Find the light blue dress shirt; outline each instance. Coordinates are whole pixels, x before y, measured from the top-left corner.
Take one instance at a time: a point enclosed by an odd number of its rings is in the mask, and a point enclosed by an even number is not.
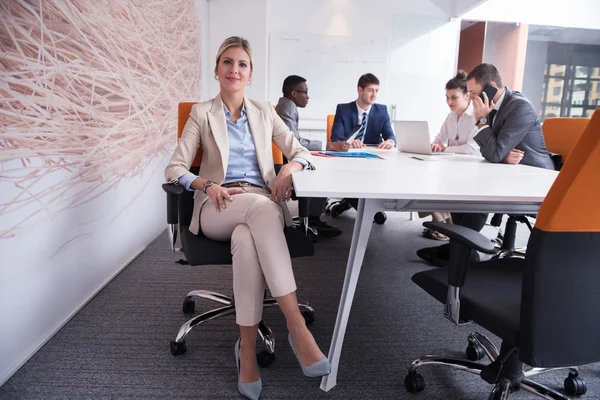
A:
[[[226,118],[229,143],[229,162],[227,168],[225,179],[223,183],[229,183],[243,181],[266,188],[267,186],[264,181],[258,163],[254,141],[251,133],[245,108],[243,104],[240,118],[234,124],[231,120],[232,113],[223,105]],[[193,191],[191,184],[198,176],[188,172],[179,178],[178,183],[183,186],[189,191]],[[304,158],[297,157],[292,160],[300,163],[306,168],[309,164]]]

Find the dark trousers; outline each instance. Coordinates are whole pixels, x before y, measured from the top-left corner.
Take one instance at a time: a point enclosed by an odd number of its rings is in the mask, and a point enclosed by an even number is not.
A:
[[[483,228],[486,222],[488,217],[488,213],[452,213],[452,223],[463,226],[474,230],[478,232]]]
[[[488,218],[488,214],[482,213],[451,213],[453,225],[454,224],[460,225],[474,230],[478,232],[483,228]],[[449,259],[450,253],[450,247],[448,243],[447,243],[437,247],[439,257]],[[477,255],[476,249],[471,251],[473,256]]]
[[[327,198],[310,198],[309,215],[311,217],[318,218],[324,213],[326,208]]]

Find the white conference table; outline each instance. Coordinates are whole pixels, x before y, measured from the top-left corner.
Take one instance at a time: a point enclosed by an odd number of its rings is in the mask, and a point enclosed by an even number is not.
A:
[[[359,202],[344,282],[333,335],[328,356],[332,366],[332,373],[322,379],[320,389],[328,391],[336,385],[339,361],[350,311],[372,224],[374,214],[379,211],[435,211],[526,214],[536,213],[557,175],[555,171],[521,165],[492,164],[479,157],[460,155],[428,156],[402,153],[395,150],[379,150],[367,147],[363,150],[380,155],[383,159],[336,158],[313,156],[311,161],[317,169],[293,173],[293,182],[296,193],[299,197],[329,197],[358,198]],[[419,157],[427,160],[419,160],[412,157]]]

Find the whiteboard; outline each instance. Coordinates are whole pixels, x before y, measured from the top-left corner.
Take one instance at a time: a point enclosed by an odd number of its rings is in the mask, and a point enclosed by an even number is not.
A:
[[[383,84],[377,101],[382,102],[382,97],[387,69],[388,50],[389,46],[388,38],[375,38],[340,36],[332,36],[316,34],[297,34],[275,33],[270,35],[269,52],[269,67],[268,90],[269,101],[275,104],[282,95],[282,85],[285,78],[290,75],[298,75],[307,79],[310,99],[306,108],[300,110],[300,118],[325,120],[327,114],[335,114],[336,104],[349,102],[357,98],[357,83],[360,76],[366,73],[373,73]]]

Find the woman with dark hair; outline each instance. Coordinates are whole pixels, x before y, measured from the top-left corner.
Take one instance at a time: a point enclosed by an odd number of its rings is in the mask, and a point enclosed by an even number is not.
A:
[[[480,155],[479,148],[473,137],[478,133],[475,119],[473,115],[473,106],[469,98],[469,93],[467,89],[467,75],[464,71],[459,71],[456,76],[448,81],[446,85],[446,101],[451,110],[443,124],[439,132],[431,146],[432,151],[437,152],[449,152],[476,155]],[[431,212],[433,222],[452,222],[451,216],[449,212]],[[448,240],[448,237],[438,232],[425,228],[422,235],[430,239],[441,240]],[[419,213],[419,217],[425,217],[430,213]]]
[[[480,155],[479,147],[473,139],[477,132],[475,121],[473,114],[473,106],[469,98],[469,93],[467,90],[467,75],[464,71],[459,71],[456,76],[448,81],[446,85],[446,101],[451,111],[444,122],[439,133],[432,144],[432,151],[441,152],[446,151],[454,153],[458,153],[476,155]]]

